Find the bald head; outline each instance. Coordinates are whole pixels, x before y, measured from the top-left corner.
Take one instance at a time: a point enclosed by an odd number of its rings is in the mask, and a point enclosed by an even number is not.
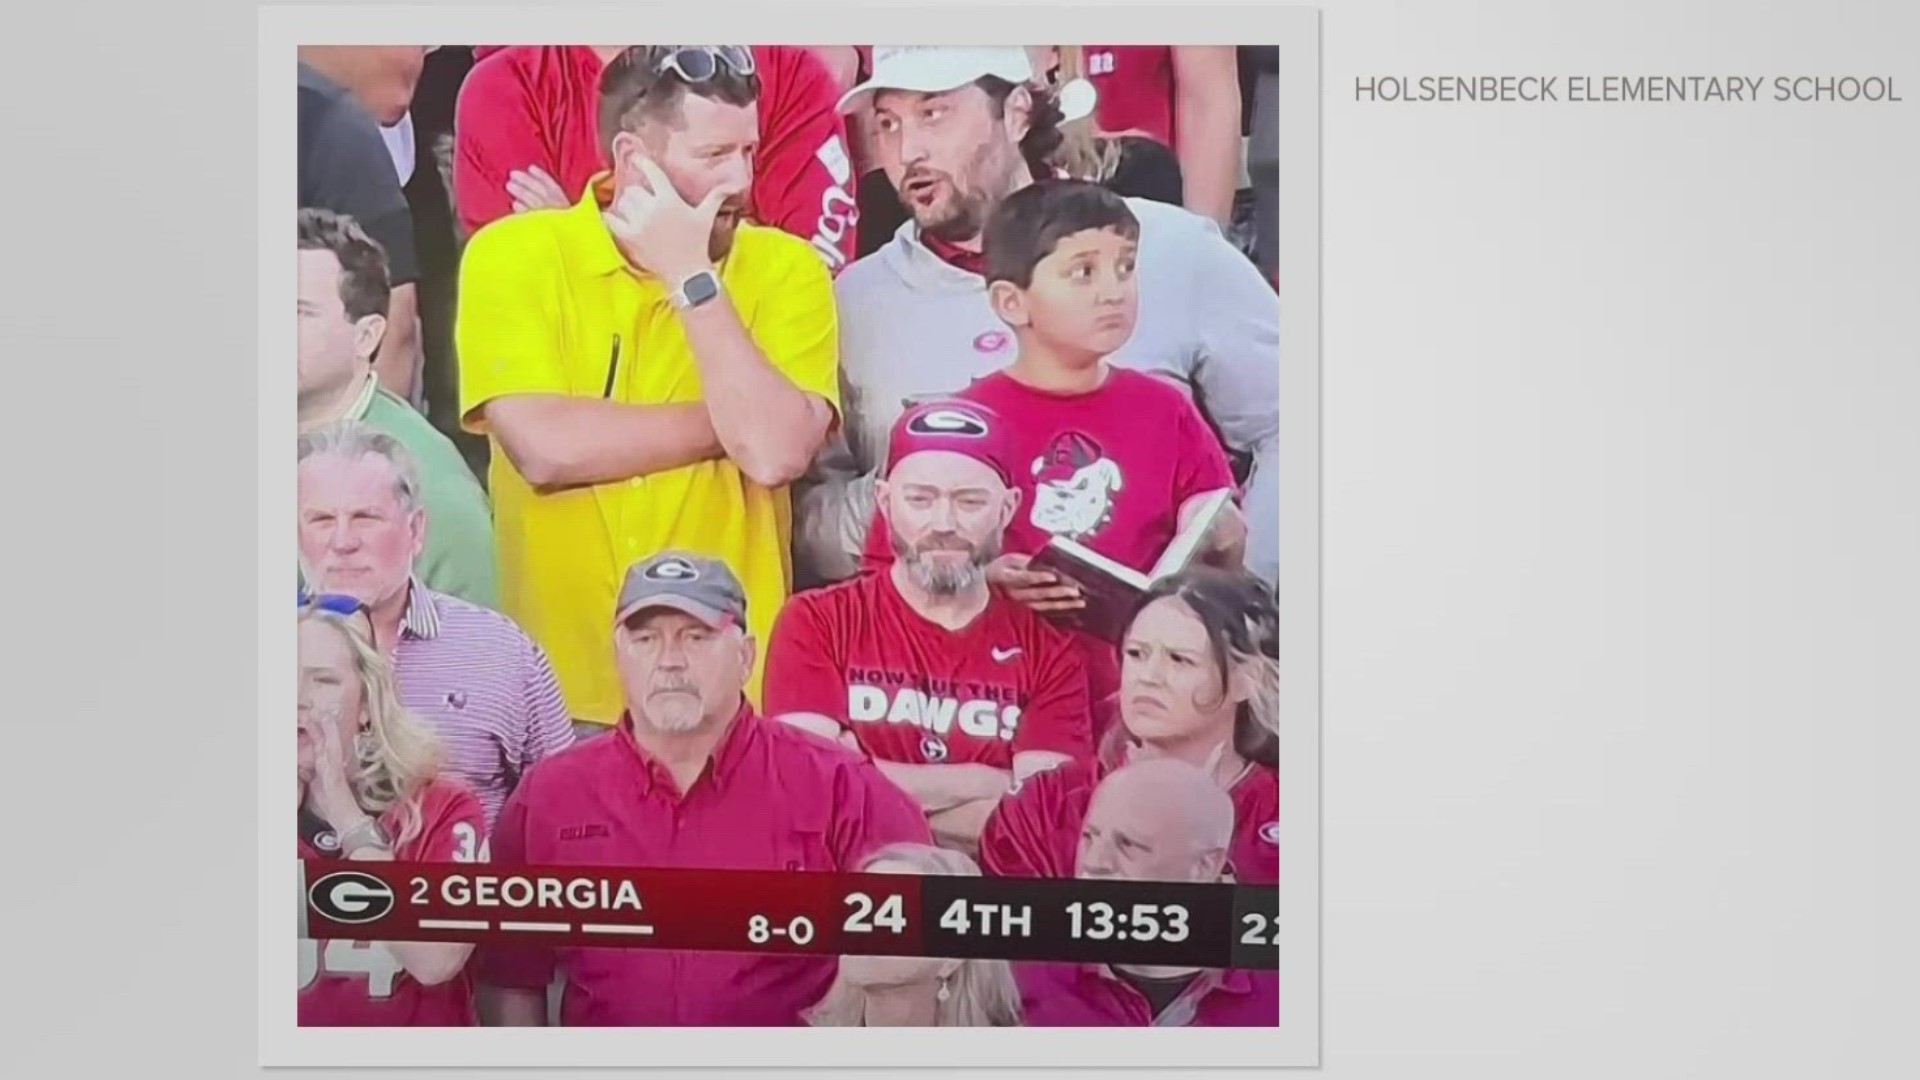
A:
[[[1152,759],[1125,766],[1109,775],[1095,791],[1085,821],[1078,859],[1078,877],[1201,882],[1217,880],[1223,872],[1234,829],[1234,809],[1231,799],[1204,771],[1175,759]]]

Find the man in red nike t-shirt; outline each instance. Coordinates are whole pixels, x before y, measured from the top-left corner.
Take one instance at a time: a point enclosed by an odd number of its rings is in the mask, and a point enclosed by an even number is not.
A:
[[[960,402],[930,402],[906,411],[892,429],[887,473],[875,493],[898,558],[886,569],[792,598],[771,634],[765,681],[767,714],[811,713],[831,718],[896,783],[920,801],[940,842],[971,850],[1000,796],[1029,775],[1091,756],[1089,697],[1080,651],[1072,640],[1025,606],[989,589],[984,573],[1019,502],[1001,451],[1004,422],[989,409]]]
[[[454,180],[457,213],[468,232],[519,210],[571,207],[578,201],[591,177],[611,167],[598,137],[599,79],[608,62],[631,46],[476,46],[476,64],[462,86],[456,114]],[[854,175],[834,76],[808,48],[758,45],[750,50],[760,84],[758,148],[751,191],[752,219],[809,240],[835,274],[853,257],[855,237]]]

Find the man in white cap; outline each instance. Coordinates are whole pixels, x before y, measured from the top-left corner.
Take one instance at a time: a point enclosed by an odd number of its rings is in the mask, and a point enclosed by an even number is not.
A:
[[[950,394],[1010,362],[1016,343],[990,305],[983,270],[982,228],[990,212],[1009,194],[1056,172],[1051,161],[1063,142],[1059,124],[1089,111],[1092,103],[1084,82],[1056,89],[1035,86],[1027,50],[1020,47],[876,46],[872,76],[842,97],[842,112],[866,111],[875,155],[912,216],[885,247],[849,267],[837,281],[844,425],[797,488],[794,538],[797,574],[807,585],[842,580],[855,574],[874,513],[874,474],[885,457],[891,425],[910,401]],[[1271,582],[1277,577],[1278,301],[1271,286],[1210,220],[1164,203],[1128,199],[1139,222],[1139,319],[1133,336],[1109,359],[1117,365],[1164,374],[1190,389],[1233,456],[1252,461],[1244,507],[1249,527],[1247,568]]]

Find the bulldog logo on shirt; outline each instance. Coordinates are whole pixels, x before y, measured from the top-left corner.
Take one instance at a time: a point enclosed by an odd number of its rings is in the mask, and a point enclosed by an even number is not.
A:
[[[1071,430],[1057,436],[1044,454],[1034,460],[1031,470],[1036,482],[1030,522],[1044,531],[1079,541],[1093,535],[1111,519],[1115,495],[1123,486],[1123,476],[1118,464],[1103,456],[1100,445],[1087,434]]]
[[[943,739],[933,735],[929,735],[922,739],[920,749],[923,757],[929,764],[937,764],[942,763],[948,758],[948,749]]]

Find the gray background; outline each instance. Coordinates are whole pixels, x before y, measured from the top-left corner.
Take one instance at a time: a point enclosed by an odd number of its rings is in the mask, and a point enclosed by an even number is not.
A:
[[[1324,4],[1324,1071],[1334,1078],[1911,1076],[1920,883],[1915,856],[1920,570],[1920,433],[1914,426],[1920,280],[1920,23],[1911,4]],[[143,1075],[174,1061],[210,1077],[254,1072],[253,756],[255,579],[255,411],[245,365],[283,363],[256,350],[252,11],[229,4],[103,13],[71,6],[36,11],[0,73],[8,125],[11,406],[5,427],[14,636],[34,644],[10,666],[7,941],[10,1017],[0,1070],[38,1076]],[[1356,105],[1354,75],[1424,73],[1892,73],[1906,105]]]

